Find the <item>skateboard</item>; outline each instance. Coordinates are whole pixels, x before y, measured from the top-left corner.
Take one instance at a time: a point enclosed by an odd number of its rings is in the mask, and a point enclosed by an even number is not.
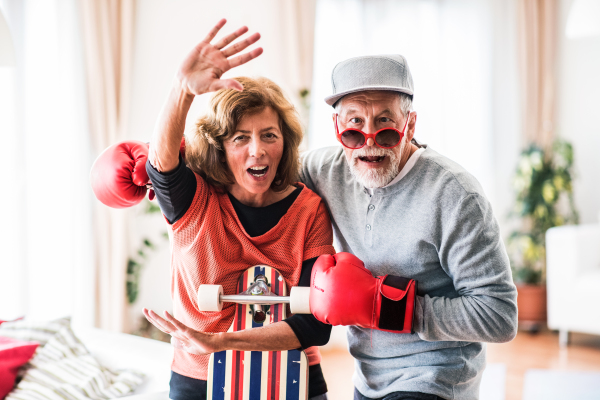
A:
[[[306,400],[308,396],[308,360],[306,354],[299,350],[277,351],[242,351],[229,350],[211,354],[208,370],[207,389],[207,400]],[[201,285],[198,291],[198,300],[199,308],[204,311],[220,311],[224,302],[236,302],[236,310],[231,331],[237,331],[264,326],[281,321],[287,317],[287,303],[294,313],[309,313],[308,288],[293,287],[289,297],[285,281],[276,269],[265,265],[257,265],[246,270],[238,280],[237,295],[224,295],[221,285]]]

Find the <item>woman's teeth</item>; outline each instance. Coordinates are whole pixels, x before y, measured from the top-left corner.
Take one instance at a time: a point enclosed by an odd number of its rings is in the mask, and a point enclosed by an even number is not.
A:
[[[263,166],[259,167],[250,167],[248,170],[248,172],[254,176],[259,177],[263,176],[266,174],[268,167],[266,166]]]

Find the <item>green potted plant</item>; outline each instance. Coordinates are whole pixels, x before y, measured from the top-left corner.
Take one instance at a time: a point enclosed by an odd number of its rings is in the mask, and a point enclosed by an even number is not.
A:
[[[545,255],[545,233],[550,227],[578,223],[578,214],[574,206],[572,184],[573,150],[570,143],[558,139],[548,150],[533,144],[521,153],[514,181],[514,186],[516,193],[516,202],[510,216],[518,221],[519,228],[512,233],[507,241],[514,281],[517,285],[518,295],[519,321],[524,322],[544,323],[546,318]]]

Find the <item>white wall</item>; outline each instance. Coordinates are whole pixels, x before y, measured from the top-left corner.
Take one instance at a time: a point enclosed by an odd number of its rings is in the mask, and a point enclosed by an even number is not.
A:
[[[565,35],[565,26],[572,0],[560,0],[558,80],[557,105],[557,126],[555,132],[561,137],[568,140],[573,144],[576,176],[574,183],[574,190],[576,206],[580,214],[580,223],[597,223],[600,209],[600,123],[598,117],[600,109],[600,37],[573,39],[568,39]]]

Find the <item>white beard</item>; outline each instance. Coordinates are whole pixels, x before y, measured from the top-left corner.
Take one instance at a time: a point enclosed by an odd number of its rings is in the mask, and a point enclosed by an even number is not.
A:
[[[352,174],[357,181],[365,187],[370,188],[380,188],[385,186],[391,182],[399,173],[400,162],[398,155],[391,149],[385,149],[374,146],[365,147],[353,151],[351,160],[347,160]],[[361,162],[358,158],[364,156],[388,156],[390,163],[386,169],[380,168],[370,168],[360,169],[357,164]],[[405,144],[404,139],[401,144],[401,155]]]

